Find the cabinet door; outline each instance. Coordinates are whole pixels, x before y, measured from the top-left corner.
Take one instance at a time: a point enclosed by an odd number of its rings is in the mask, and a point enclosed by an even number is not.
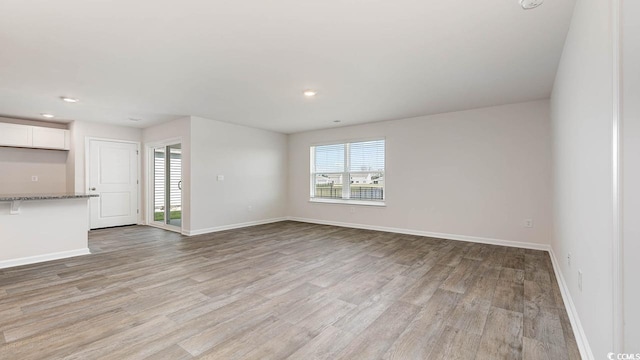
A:
[[[32,145],[32,128],[29,126],[20,125],[18,124],[0,123],[0,146],[23,146],[28,147]]]
[[[33,142],[32,146],[38,148],[58,149],[69,150],[69,130],[60,129],[37,127],[33,127]]]

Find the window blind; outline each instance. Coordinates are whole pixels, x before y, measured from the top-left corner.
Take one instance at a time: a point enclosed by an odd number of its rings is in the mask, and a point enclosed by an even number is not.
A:
[[[358,142],[350,144],[350,161],[349,172],[359,172],[384,171],[385,167],[385,145],[384,140],[375,140],[377,141]]]
[[[344,172],[345,162],[344,156],[345,144],[335,144],[331,145],[315,146],[315,173],[333,173]]]
[[[326,200],[334,201],[355,200],[384,201],[385,167],[385,139],[378,140],[311,146],[311,190],[310,197]]]

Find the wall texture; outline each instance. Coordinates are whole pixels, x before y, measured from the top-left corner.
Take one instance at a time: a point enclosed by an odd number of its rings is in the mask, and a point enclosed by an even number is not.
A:
[[[144,129],[143,134],[145,146],[178,137],[181,139],[183,155],[183,231],[188,234],[195,234],[213,231],[236,225],[282,218],[286,215],[287,179],[287,135],[196,117],[187,117],[178,120]],[[225,176],[223,181],[216,180],[218,175]],[[145,155],[145,169],[147,156]]]
[[[99,123],[76,121],[70,124],[71,136],[71,147],[67,161],[67,190],[71,192],[86,193],[88,190],[85,184],[85,142],[87,137],[93,137],[102,139],[123,140],[141,142],[142,129],[120,126],[110,125]]]
[[[148,170],[147,172],[149,154],[148,146],[171,139],[179,139],[181,143],[182,155],[182,226],[185,231],[191,231],[191,194],[194,194],[191,189],[191,117],[185,117],[180,119],[143,129],[142,138],[144,143],[142,172],[143,198],[141,207],[145,216],[148,205],[147,193],[152,190],[148,188]]]
[[[283,134],[196,117],[191,117],[191,232],[200,232],[230,225],[281,218],[286,216],[287,182],[287,136]],[[224,181],[217,181],[217,175],[224,175]]]
[[[550,233],[550,129],[548,100],[532,102],[362,125],[294,134],[289,137],[289,215],[293,217],[437,233],[540,244],[548,244]],[[309,202],[309,146],[318,143],[377,137],[386,137],[386,207],[358,206]],[[524,226],[525,219],[534,219],[534,228]]]
[[[640,308],[637,304],[640,297],[640,283],[636,277],[640,272],[640,215],[640,65],[640,1],[634,0],[624,0],[622,10],[623,27],[622,32],[622,64],[623,86],[622,92],[623,102],[622,110],[623,148],[622,152],[623,162],[623,213],[624,263],[625,341],[625,351],[631,353],[640,353]]]
[[[592,351],[596,359],[603,359],[613,348],[612,325],[612,236],[613,232],[612,161],[612,116],[613,102],[611,2],[598,0],[577,0],[570,28],[557,74],[551,100],[554,172],[554,235],[552,239],[552,248],[559,261],[561,274],[565,280]],[[583,290],[578,287],[578,270],[583,272]],[[571,252],[572,264],[568,265],[567,256]]]
[[[88,226],[87,207],[88,199],[65,199],[61,200],[36,200],[24,201],[20,206],[20,215],[10,215],[11,202],[0,202],[0,268],[15,266],[73,256],[88,254],[87,231]]]
[[[67,175],[66,163],[68,156],[68,151],[22,148],[0,147],[0,193],[7,194],[30,193],[61,193],[66,191]],[[64,129],[68,128],[68,124],[8,118],[0,117],[0,122],[27,125]],[[31,180],[34,175],[39,177],[36,183]]]
[[[0,193],[7,194],[30,193],[61,193],[66,191],[66,184],[67,176],[66,171],[67,151],[20,148],[0,147],[0,189]],[[33,175],[38,176],[38,181],[34,182],[31,180]]]

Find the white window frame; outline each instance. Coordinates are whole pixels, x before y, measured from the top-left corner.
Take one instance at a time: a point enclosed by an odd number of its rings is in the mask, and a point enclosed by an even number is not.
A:
[[[310,145],[310,174],[309,178],[310,184],[310,196],[309,201],[315,203],[345,204],[352,205],[377,206],[386,206],[386,201],[387,193],[386,189],[387,177],[386,162],[387,146],[386,138],[382,137],[376,137],[378,138],[356,139],[332,142],[316,143]],[[371,141],[380,141],[384,141],[384,148],[385,166],[382,172],[384,176],[384,182],[382,187],[383,191],[383,200],[368,200],[350,199],[351,175],[356,174],[367,174],[371,172],[354,171],[352,172],[347,171],[350,167],[350,148],[352,143],[366,142]],[[343,180],[342,193],[342,198],[315,198],[315,178],[317,174],[315,167],[315,147],[329,145],[337,145],[344,144],[344,165],[343,172],[323,172],[323,174],[330,174],[341,175]]]

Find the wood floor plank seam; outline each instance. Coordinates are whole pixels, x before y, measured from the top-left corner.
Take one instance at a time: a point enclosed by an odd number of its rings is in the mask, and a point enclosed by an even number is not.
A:
[[[579,352],[548,253],[542,251],[289,221],[274,223],[189,237],[151,227],[135,226],[91,231],[89,237],[90,255],[0,270],[0,359],[275,359],[544,359],[580,359]]]

